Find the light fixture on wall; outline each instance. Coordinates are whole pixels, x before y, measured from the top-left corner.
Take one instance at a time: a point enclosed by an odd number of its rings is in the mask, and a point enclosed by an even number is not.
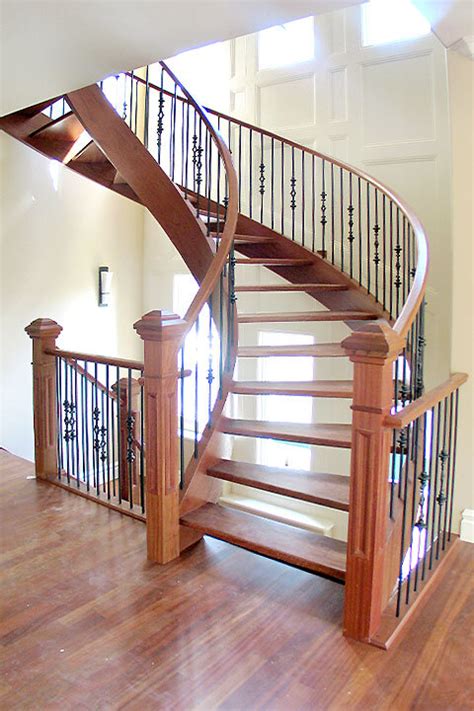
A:
[[[98,304],[102,307],[109,306],[110,302],[110,298],[111,286],[113,276],[113,272],[109,271],[109,267],[105,266],[101,266],[99,269],[99,299]]]

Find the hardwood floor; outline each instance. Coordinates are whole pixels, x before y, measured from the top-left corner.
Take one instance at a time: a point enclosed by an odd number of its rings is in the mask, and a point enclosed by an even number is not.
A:
[[[48,484],[26,479],[33,474],[33,465],[1,451],[1,497],[0,501],[2,585],[0,708],[54,710],[154,709],[251,711],[257,709],[293,711],[299,709],[467,710],[473,708],[473,645],[472,544],[459,543],[441,585],[421,610],[416,627],[408,625],[399,642],[388,653],[342,638],[340,629],[344,587],[221,542],[207,539],[185,553],[180,560],[162,567],[145,562],[145,525]]]

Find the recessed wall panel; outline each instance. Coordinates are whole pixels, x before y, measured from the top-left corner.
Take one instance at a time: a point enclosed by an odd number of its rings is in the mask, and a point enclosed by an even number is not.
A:
[[[267,86],[259,87],[259,97],[260,119],[262,125],[274,127],[286,126],[290,127],[310,124],[314,122],[315,116],[315,105],[314,76],[307,77],[281,82]]]

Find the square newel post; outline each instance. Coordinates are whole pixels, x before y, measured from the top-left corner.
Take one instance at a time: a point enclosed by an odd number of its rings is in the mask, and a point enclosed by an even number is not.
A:
[[[379,321],[349,335],[342,344],[354,365],[354,390],[353,401],[350,496],[344,619],[344,632],[346,636],[362,641],[368,641],[377,632],[381,619],[383,603],[382,595],[384,571],[384,551],[387,535],[388,511],[389,464],[391,441],[390,432],[384,426],[384,419],[390,412],[393,400],[393,363],[406,343],[385,321]]]
[[[37,478],[48,480],[56,479],[58,474],[57,421],[56,364],[56,357],[44,351],[56,349],[56,340],[63,328],[52,320],[43,318],[34,321],[24,329],[33,341],[33,405],[35,460],[35,469]]]
[[[150,560],[164,564],[178,557],[180,552],[179,537],[179,499],[177,411],[178,352],[187,324],[176,315],[161,311],[151,311],[144,316],[133,326],[144,342],[145,451],[146,455],[146,485],[147,553]]]

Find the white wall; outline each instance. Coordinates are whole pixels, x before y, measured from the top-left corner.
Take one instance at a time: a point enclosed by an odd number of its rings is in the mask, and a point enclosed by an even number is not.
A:
[[[37,317],[49,317],[61,324],[64,330],[58,341],[60,346],[81,351],[126,357],[141,357],[142,345],[131,326],[142,314],[142,274],[143,208],[60,166],[56,190],[50,171],[50,161],[3,133],[0,137],[1,161],[1,285],[0,444],[14,453],[32,459],[31,343],[24,331],[25,326]],[[114,273],[111,307],[99,308],[97,304],[97,270],[100,265],[107,265]]]
[[[473,321],[474,299],[473,265],[474,219],[474,129],[474,61],[453,52],[448,52],[448,61],[450,96],[452,150],[453,250],[453,289],[451,365],[453,372],[465,372],[469,374],[469,382],[460,390],[460,403],[457,460],[457,479],[455,509],[456,513],[466,509],[474,509],[474,428],[473,422],[474,392],[474,326]],[[469,525],[470,540],[474,540],[474,527],[472,519]]]

